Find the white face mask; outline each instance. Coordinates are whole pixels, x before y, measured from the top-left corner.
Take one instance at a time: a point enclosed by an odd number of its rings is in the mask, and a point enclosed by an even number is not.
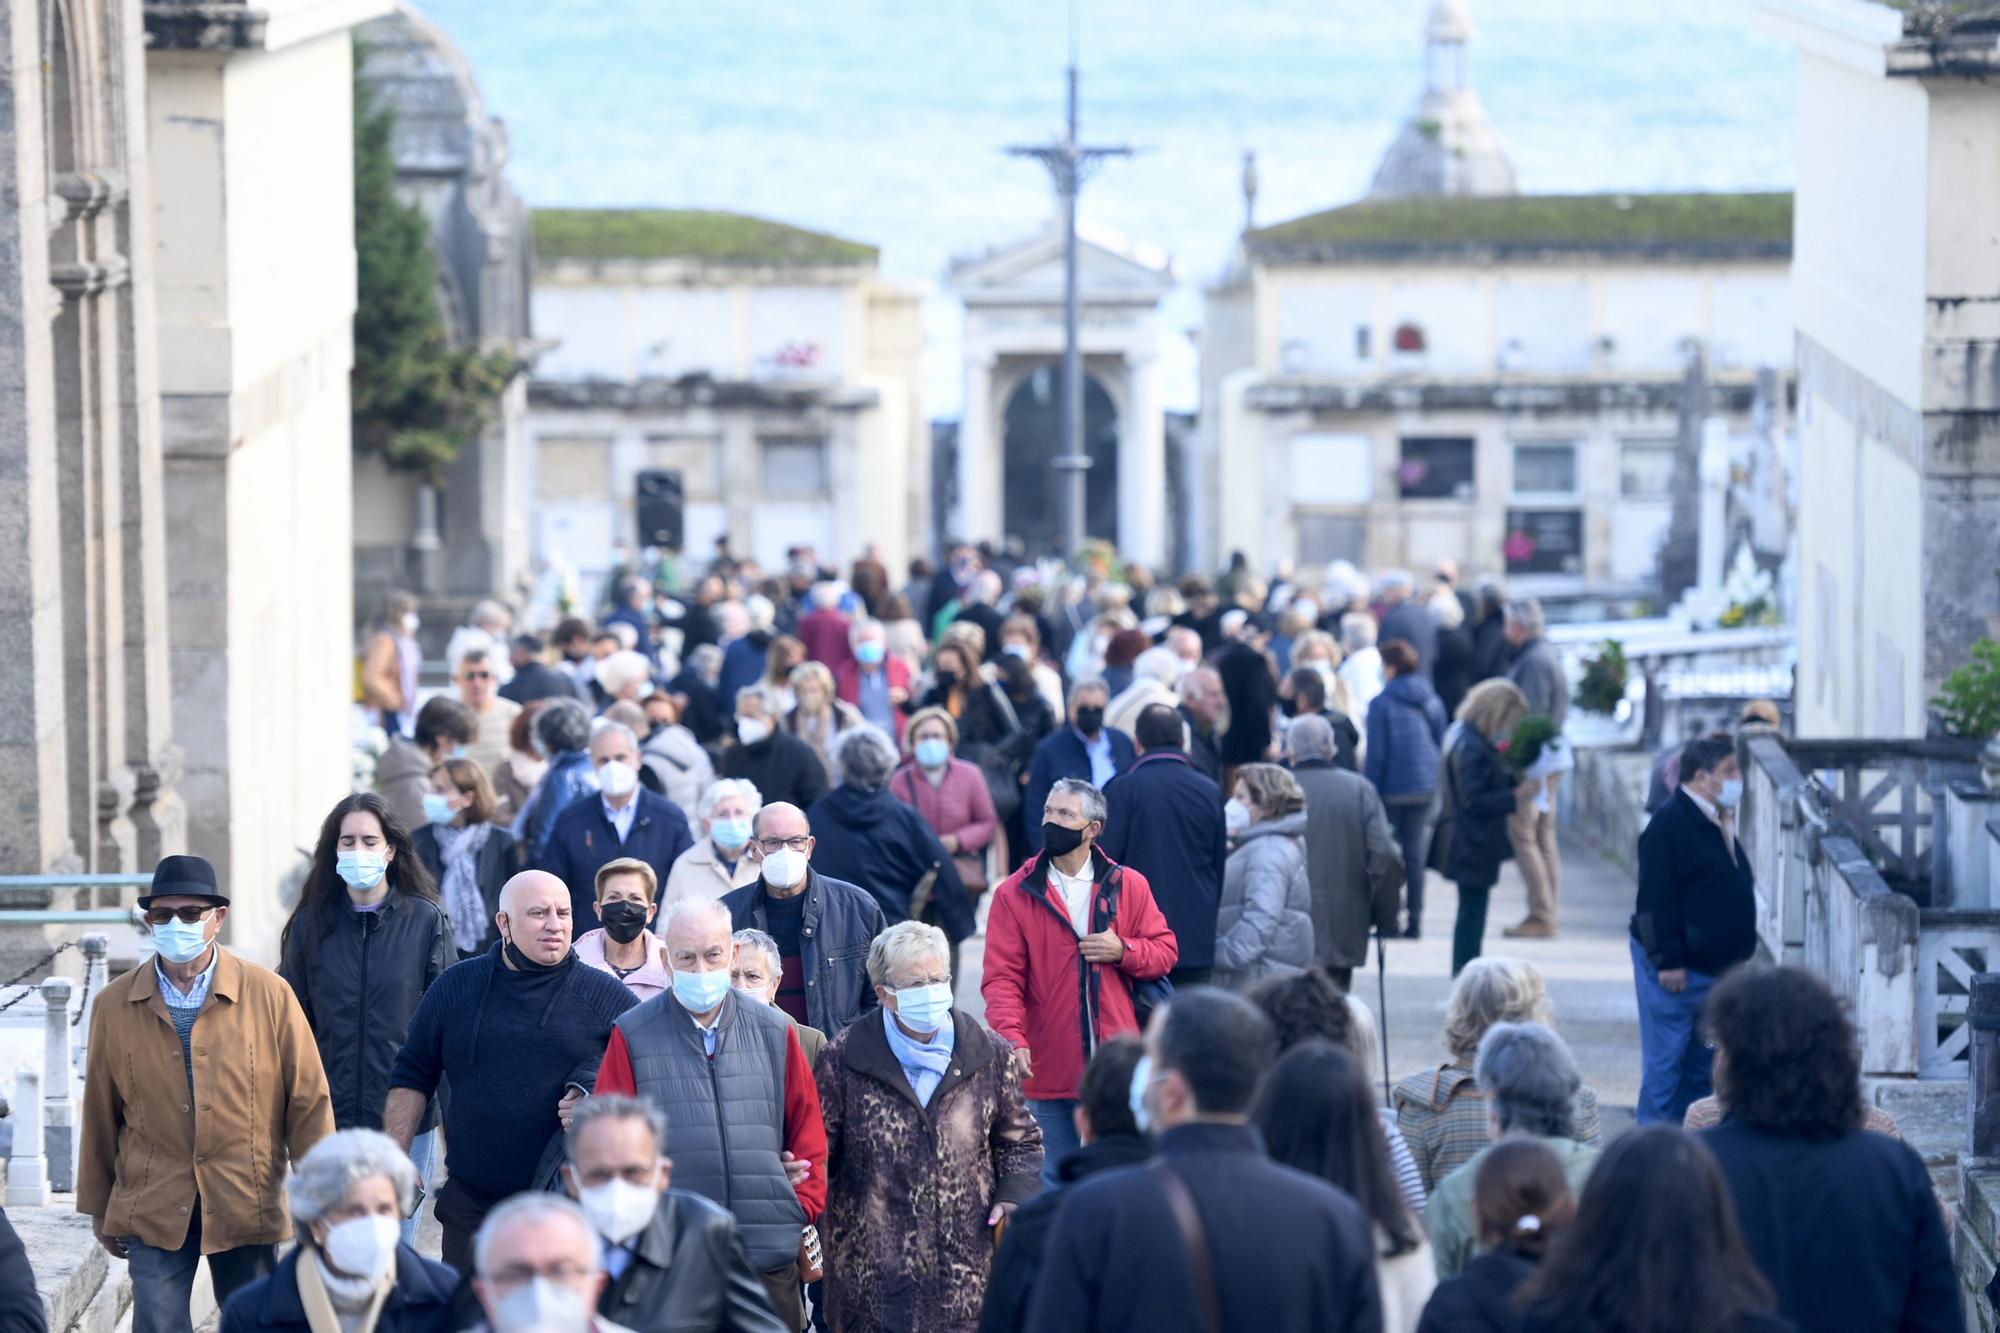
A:
[[[772,724],[765,719],[742,718],[737,721],[736,728],[739,741],[745,745],[754,745],[769,737],[772,731]]]
[[[638,774],[634,768],[619,760],[609,760],[596,769],[600,789],[604,795],[615,800],[622,799],[631,794],[638,784]]]
[[[402,619],[402,627],[406,635],[414,635],[420,627],[421,623],[419,616],[414,613],[408,613]]]
[[[807,864],[806,854],[783,847],[779,851],[765,854],[762,861],[762,875],[767,884],[779,888],[789,888],[798,883],[805,875]]]
[[[579,1191],[578,1202],[594,1228],[610,1245],[621,1245],[644,1230],[656,1213],[660,1197],[657,1192],[615,1177],[605,1183]]]
[[[1238,835],[1248,827],[1250,821],[1248,808],[1239,800],[1232,798],[1224,805],[1226,832],[1232,836]]]
[[[396,1218],[372,1215],[343,1221],[329,1228],[322,1247],[327,1262],[338,1272],[351,1277],[375,1278],[384,1273],[393,1262],[400,1235],[400,1225]]]
[[[494,1333],[584,1333],[591,1325],[593,1313],[585,1297],[572,1288],[538,1276],[516,1288],[498,1303],[492,1313]]]
[[[1722,781],[1716,800],[1718,807],[1725,810],[1734,809],[1740,801],[1743,791],[1743,781],[1739,778],[1730,778]]]

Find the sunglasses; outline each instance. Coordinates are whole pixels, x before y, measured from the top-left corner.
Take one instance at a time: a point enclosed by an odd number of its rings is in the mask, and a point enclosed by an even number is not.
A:
[[[489,681],[495,678],[493,672],[466,672],[463,677],[470,681]]]
[[[204,920],[208,915],[216,910],[219,905],[188,906],[175,909],[159,908],[148,909],[145,914],[145,919],[149,925],[157,927],[165,925],[177,918],[184,924],[197,924]]]

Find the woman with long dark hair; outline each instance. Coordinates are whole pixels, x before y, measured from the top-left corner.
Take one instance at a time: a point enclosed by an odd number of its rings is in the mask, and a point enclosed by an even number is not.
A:
[[[1677,1126],[1655,1125],[1634,1130],[1605,1149],[1583,1189],[1574,1223],[1560,1236],[1539,1271],[1523,1285],[1518,1301],[1524,1306],[1523,1333],[1780,1333],[1794,1326],[1774,1314],[1775,1298],[1742,1238],[1724,1179],[1711,1152]]]
[[[456,957],[434,879],[415,850],[409,831],[382,796],[366,791],[342,798],[324,820],[299,900],[281,935],[279,973],[291,984],[314,1033],[339,1128],[379,1129],[392,1069],[422,994]],[[432,1123],[427,1117],[411,1155],[421,1174],[429,1176]]]
[[[1397,1184],[1366,1071],[1343,1048],[1316,1038],[1288,1049],[1264,1081],[1249,1117],[1262,1134],[1271,1160],[1321,1178],[1352,1196],[1372,1222],[1378,1255],[1376,1269],[1384,1333],[1411,1333],[1437,1281],[1431,1251]]]

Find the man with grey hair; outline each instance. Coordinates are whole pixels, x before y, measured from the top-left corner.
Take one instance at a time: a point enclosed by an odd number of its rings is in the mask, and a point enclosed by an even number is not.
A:
[[[1438,652],[1438,627],[1436,618],[1422,600],[1415,595],[1414,579],[1408,570],[1386,571],[1379,580],[1378,588],[1383,608],[1377,638],[1378,644],[1400,639],[1410,644],[1417,651],[1418,671],[1427,681],[1432,680]]]
[[[586,1100],[578,1109],[568,1130],[564,1184],[606,1246],[604,1266],[608,1281],[596,1305],[603,1314],[638,1329],[711,1329],[731,1333],[779,1333],[782,1327],[746,1254],[735,1220],[727,1209],[690,1190],[669,1188],[673,1164],[666,1155],[667,1123],[658,1106],[637,1098],[609,1093]]]
[[[1541,1140],[1558,1158],[1573,1193],[1580,1194],[1600,1151],[1576,1139],[1575,1106],[1582,1079],[1568,1046],[1555,1032],[1539,1022],[1499,1022],[1492,1025],[1481,1040],[1474,1065],[1474,1081],[1486,1097],[1489,1133],[1494,1140],[1521,1135]],[[1440,1180],[1425,1213],[1440,1279],[1455,1276],[1480,1249],[1478,1224],[1473,1212],[1475,1179],[1486,1152],[1482,1151]]]
[[[658,1105],[668,1120],[665,1154],[676,1162],[682,1185],[734,1212],[751,1262],[788,1329],[804,1323],[798,1259],[802,1229],[817,1220],[826,1203],[825,1134],[817,1088],[799,1041],[783,1014],[736,991],[729,980],[733,954],[730,913],[714,900],[683,899],[670,906],[663,931],[673,987],[623,1015],[610,1034],[594,1091],[644,1096]]]
[[[573,917],[578,934],[598,928],[593,891],[598,870],[609,861],[622,858],[639,859],[652,867],[658,884],[667,884],[674,861],[694,844],[686,813],[677,804],[640,786],[641,751],[635,733],[621,722],[600,723],[589,743],[589,754],[597,779],[598,793],[578,799],[557,814],[538,864],[563,880],[571,890]]]
[[[811,745],[781,726],[771,698],[762,687],[754,684],[738,690],[734,698],[736,718],[735,742],[724,749],[718,769],[723,776],[751,780],[768,802],[786,802],[806,807],[828,791],[826,767]]]
[[[840,784],[807,811],[816,840],[815,863],[822,873],[863,887],[879,902],[889,923],[921,918],[942,925],[955,946],[976,932],[973,904],[950,853],[915,808],[891,795],[886,784],[899,759],[893,744],[882,730],[864,724],[840,734],[832,753]]]
[[[556,1194],[538,1192],[519,1195],[493,1209],[475,1240],[473,1290],[488,1318],[473,1333],[633,1333],[629,1329],[593,1314],[604,1285],[603,1248],[587,1218],[573,1201]]]
[[[1508,838],[1527,893],[1527,918],[1501,932],[1508,938],[1553,938],[1557,933],[1557,915],[1561,881],[1561,859],[1556,833],[1557,796],[1561,780],[1560,772],[1524,785],[1514,813],[1507,820]],[[1528,699],[1530,715],[1546,716],[1560,733],[1565,723],[1569,698],[1568,680],[1558,653],[1543,635],[1543,611],[1537,599],[1510,600],[1505,607],[1505,636],[1515,655],[1507,675]],[[1544,793],[1533,793],[1531,786],[1543,786]]]
[[[994,890],[987,928],[982,990],[988,1024],[1016,1048],[1030,1108],[1044,1135],[1044,1184],[1056,1183],[1054,1162],[1080,1145],[1073,1114],[1085,1065],[1100,1043],[1141,1030],[1134,985],[1166,977],[1178,959],[1178,945],[1143,873],[1116,864],[1095,845],[1106,825],[1107,798],[1089,782],[1067,777],[1052,784],[1041,812],[1042,850]]]
[[[1336,764],[1334,732],[1324,716],[1308,715],[1295,720],[1285,739],[1293,773],[1305,795],[1307,876],[1310,889],[1315,960],[1345,991],[1356,967],[1366,965],[1370,927],[1385,937],[1395,934],[1405,865],[1381,798],[1369,780]]]
[[[1219,784],[1222,773],[1220,738],[1226,716],[1226,699],[1220,678],[1211,667],[1197,665],[1183,675],[1177,685],[1178,709],[1189,728],[1188,756],[1191,764],[1204,776]]]
[[[910,674],[907,662],[888,654],[886,630],[880,621],[862,616],[849,629],[850,658],[834,669],[837,698],[855,707],[869,723],[890,730],[900,742],[906,718],[902,708],[910,699]]]

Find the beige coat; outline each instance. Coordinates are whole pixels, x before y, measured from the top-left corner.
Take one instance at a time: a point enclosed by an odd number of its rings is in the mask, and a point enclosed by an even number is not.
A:
[[[195,1202],[201,1203],[203,1254],[283,1240],[292,1232],[280,1190],[289,1165],[335,1128],[329,1090],[312,1033],[291,987],[274,973],[220,950],[207,1001],[196,1020],[190,1039],[193,1097],[179,1041],[150,961],[110,982],[93,1008],[82,1110],[77,1206],[109,1236],[136,1237],[149,1246],[173,1251],[183,1244]]]

